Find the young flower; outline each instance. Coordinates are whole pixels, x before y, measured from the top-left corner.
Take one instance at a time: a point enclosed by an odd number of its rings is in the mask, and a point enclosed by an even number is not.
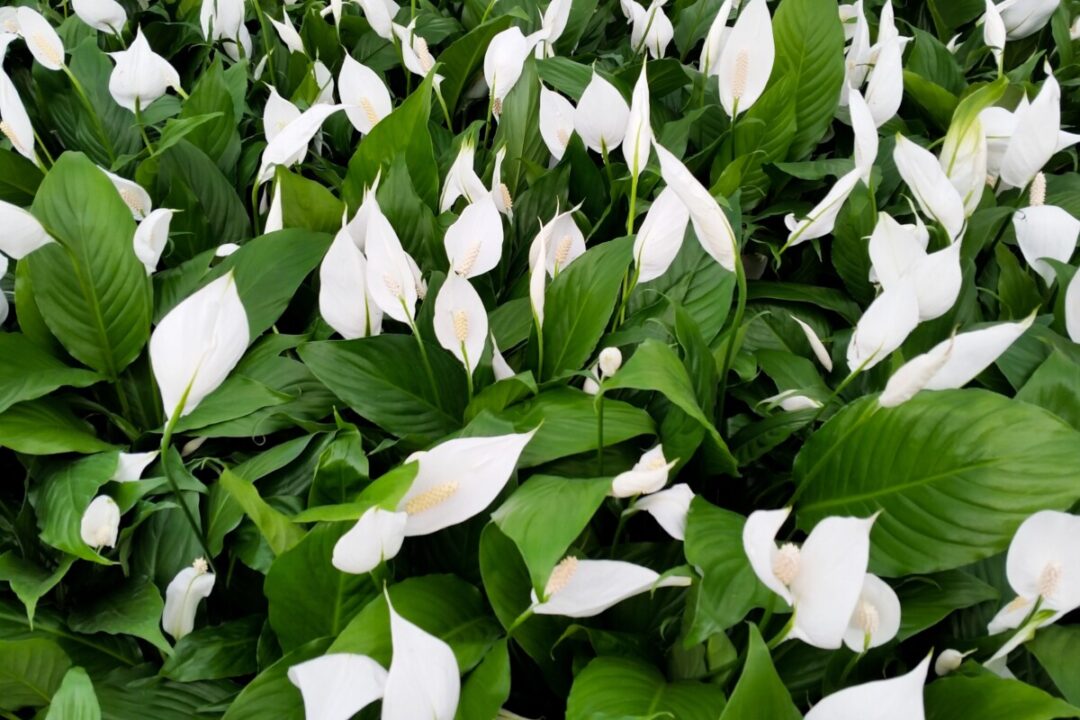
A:
[[[168,241],[169,229],[174,210],[161,208],[154,210],[139,223],[133,238],[134,252],[146,269],[147,275],[152,275],[157,268],[158,263]]]
[[[599,355],[598,361],[598,365],[602,378],[611,377],[619,370],[622,364],[622,356],[621,351],[616,347],[610,346],[604,348]]]
[[[572,103],[560,94],[550,90],[541,83],[540,97],[539,126],[541,135],[550,153],[556,161],[561,160],[572,135],[575,130],[574,124],[575,109]]]
[[[116,543],[121,515],[120,510],[115,501],[109,496],[102,495],[94,498],[84,512],[80,522],[80,536],[84,543],[96,550],[106,547],[114,547]]]
[[[122,6],[114,0],[72,0],[72,8],[75,13],[84,23],[98,31],[118,35],[126,22],[127,18],[126,12]]]
[[[647,9],[643,7],[634,0],[620,0],[621,9],[628,22],[632,24],[631,33],[631,46],[634,52],[639,52],[645,47],[653,58],[663,57],[667,47],[673,38],[674,32],[673,25],[662,9],[667,0],[654,0]]]
[[[140,479],[144,470],[158,456],[159,450],[140,453],[119,453],[117,469],[110,478],[111,481],[120,482],[134,482]]]
[[[180,90],[180,79],[178,73],[164,57],[154,53],[140,27],[135,39],[127,50],[109,53],[116,64],[109,78],[109,90],[115,102],[125,108],[134,112],[138,109],[144,110],[170,88]]]
[[[290,122],[268,142],[263,152],[257,182],[262,183],[272,179],[276,166],[288,166],[302,160],[306,154],[309,143],[329,117],[345,107],[341,105],[334,105],[321,103],[313,105]]]
[[[879,145],[879,140],[875,122],[871,110],[860,92],[853,87],[849,93],[848,104],[854,136],[854,162],[861,181],[869,187],[873,165],[877,157]]]
[[[831,372],[833,368],[832,359],[824,345],[812,327],[801,319],[793,315],[789,316],[799,325],[812,349],[813,353],[827,372]]]
[[[185,568],[178,573],[166,588],[166,595],[162,618],[163,629],[177,641],[193,630],[195,616],[200,601],[210,595],[217,577],[210,572],[206,559],[198,558],[193,562],[192,566]]]
[[[383,667],[367,656],[347,653],[331,653],[290,667],[287,674],[289,681],[300,690],[303,700],[306,720],[347,720],[362,709],[383,696],[387,675]]]
[[[419,298],[419,284],[413,271],[415,263],[401,245],[399,238],[372,195],[371,200],[372,204],[367,218],[365,245],[367,260],[367,290],[371,298],[383,313],[400,322],[412,325],[416,303]]]
[[[1015,128],[1010,137],[1001,161],[1000,176],[1003,188],[1024,188],[1060,148],[1060,87],[1047,63],[1046,68],[1047,76],[1036,98],[1027,108],[1018,109],[1015,115]]]
[[[15,86],[8,75],[0,67],[0,133],[10,141],[14,150],[32,162],[40,166],[34,147],[35,143],[34,130],[27,112]]]
[[[166,418],[182,417],[195,409],[201,401],[222,383],[243,355],[249,341],[249,330],[247,314],[237,292],[234,276],[231,272],[211,282],[175,306],[161,321],[150,336],[149,353],[152,369],[160,390]]]
[[[488,190],[474,170],[475,140],[465,136],[462,141],[457,155],[447,174],[443,187],[440,199],[440,212],[446,212],[451,209],[458,198],[463,197],[470,203],[474,203],[488,194]]]
[[[486,193],[465,208],[459,217],[447,230],[444,236],[444,245],[452,273],[458,274],[466,278],[472,278],[488,272],[496,267],[501,259],[504,237],[501,219],[492,194]]]
[[[893,156],[898,170],[914,196],[921,210],[939,222],[953,241],[961,237],[965,223],[965,210],[963,200],[933,154],[898,133]]]
[[[354,339],[380,334],[383,311],[371,299],[368,291],[367,261],[345,224],[336,235],[320,266],[319,311],[324,320],[345,339]]]
[[[243,26],[245,7],[244,0],[202,0],[200,11],[200,25],[203,35],[208,41],[219,40],[227,40],[238,41]]]
[[[647,64],[643,62],[641,72],[633,90],[626,132],[622,145],[622,152],[632,176],[636,179],[649,161],[652,138],[652,131],[650,121],[650,109],[649,88],[646,71]]]
[[[713,259],[730,272],[735,272],[735,255],[737,248],[734,232],[726,215],[710,193],[671,152],[658,143],[653,143],[659,158],[662,178],[673,190],[687,209],[698,240],[703,248]]]
[[[44,16],[32,8],[25,6],[20,6],[15,11],[16,32],[23,38],[34,59],[41,65],[49,70],[60,70],[64,64],[65,49],[59,36]]]
[[[1048,258],[1066,264],[1075,250],[1080,229],[1080,222],[1061,207],[1042,204],[1045,198],[1045,178],[1040,172],[1032,184],[1031,206],[1016,211],[1012,218],[1018,244],[1026,261],[1043,279],[1047,285],[1052,285],[1056,276],[1053,267],[1043,259]],[[1035,191],[1038,186],[1042,192]]]
[[[792,607],[794,614],[789,635],[821,649],[835,649],[840,647],[861,596],[869,557],[869,534],[876,518],[829,517],[819,522],[811,532],[801,548],[791,543],[777,547],[775,537],[790,513],[790,507],[779,510],[753,512],[746,521],[742,536],[744,550],[757,577]]]
[[[669,471],[677,464],[677,460],[668,462],[664,456],[662,446],[658,445],[642,455],[632,468],[617,475],[612,482],[611,496],[619,498],[633,497],[639,495],[654,493],[662,489],[667,483]]]
[[[872,302],[858,322],[847,349],[847,363],[852,372],[858,369],[869,370],[898,348],[919,323],[919,301],[914,282],[908,277],[904,277],[897,283],[883,292]]]
[[[765,405],[770,410],[778,406],[786,412],[794,412],[803,410],[820,409],[823,405],[821,402],[803,394],[799,394],[798,390],[794,389],[788,389],[770,397],[764,399],[759,403]]]
[[[1060,0],[1005,0],[996,7],[1000,12],[1009,40],[1023,39],[1040,31],[1048,22],[1060,3]]]
[[[775,58],[775,47],[770,14],[765,0],[751,0],[743,9],[725,41],[718,63],[717,71],[721,104],[729,117],[733,118],[750,108],[760,97],[764,91],[772,71]]]
[[[534,240],[529,257],[529,292],[530,304],[537,333],[542,339],[542,330],[544,319],[546,282],[547,276],[546,263],[548,240],[549,233],[542,227]]]
[[[997,6],[990,0],[985,0],[985,12],[982,19],[983,25],[983,40],[993,54],[1000,74],[1002,71],[1003,55],[1007,31],[1002,17]]]
[[[940,677],[954,671],[960,667],[965,657],[974,651],[969,651],[965,653],[950,648],[945,650],[939,655],[934,664],[934,670],[936,675]]]
[[[515,372],[502,355],[496,343],[494,335],[491,335],[492,349],[492,369],[496,381],[506,380],[515,376]]]
[[[520,77],[525,61],[532,52],[539,39],[534,35],[526,37],[518,27],[512,27],[496,34],[490,42],[485,54],[483,67],[484,77],[489,89],[489,95],[492,105],[492,112],[497,119],[501,114],[503,102]]]
[[[868,573],[865,577],[859,599],[844,635],[844,644],[854,652],[861,653],[891,641],[898,634],[901,618],[901,604],[894,590],[886,583],[875,575]]]
[[[805,720],[848,720],[873,718],[873,720],[924,720],[925,714],[923,696],[923,687],[929,667],[931,655],[927,656],[915,669],[905,675],[891,679],[874,681],[846,688],[826,697],[814,706],[805,716]]]
[[[631,510],[636,511],[645,511],[652,515],[661,527],[673,538],[680,541],[684,541],[688,513],[694,494],[688,484],[680,483],[666,489],[640,498],[632,505]]]
[[[388,593],[386,593],[393,650],[392,658],[385,684],[381,720],[454,720],[460,695],[460,672],[454,653],[448,644],[405,619],[396,612]]]
[[[352,574],[362,574],[370,572],[383,562],[396,556],[403,545],[408,514],[404,512],[388,511],[374,505],[367,510],[350,530],[340,537],[333,549],[332,565],[340,571]]]
[[[454,355],[464,366],[467,374],[471,375],[479,363],[488,333],[488,317],[481,298],[468,280],[452,271],[447,276],[435,300],[433,322],[435,335],[440,345]]]
[[[584,90],[574,113],[574,128],[587,147],[596,152],[606,155],[624,141],[629,115],[629,107],[617,89],[601,76],[594,69],[591,80]]]
[[[636,234],[633,251],[638,282],[647,282],[663,275],[672,264],[681,247],[690,217],[688,210],[672,187],[667,185],[652,203],[641,226]]]
[[[152,202],[149,194],[140,184],[100,168],[113,184],[121,198],[132,212],[133,218],[137,221],[141,221],[151,213],[152,207]]]
[[[268,14],[267,18],[273,26],[282,42],[285,44],[290,53],[297,53],[302,55],[306,55],[306,53],[302,39],[289,18],[288,13],[283,10],[283,20],[279,22]]]
[[[280,183],[274,183],[270,205],[265,223],[262,229],[264,234],[278,231],[284,228],[283,216],[282,191]]]
[[[579,559],[568,555],[553,569],[545,586],[542,602],[532,591],[533,613],[543,615],[557,615],[574,618],[593,617],[628,598],[661,587],[688,586],[691,579],[681,576],[663,578],[653,570],[624,561]]]
[[[298,107],[280,95],[275,88],[269,85],[270,94],[264,107],[262,118],[263,122],[263,131],[268,143],[273,141],[283,130],[300,117],[301,112]],[[303,159],[307,149],[306,145],[291,158],[281,164],[290,165]]]
[[[572,7],[572,0],[551,0],[542,15],[541,24],[541,40],[535,48],[535,56],[539,59],[554,56],[554,45],[560,38],[565,30]]]
[[[832,233],[836,219],[843,205],[863,176],[864,168],[857,167],[851,171],[840,177],[823,200],[811,210],[809,214],[799,221],[793,212],[785,216],[784,222],[790,233],[785,247],[791,247]]]
[[[896,36],[883,42],[879,31],[877,58],[870,75],[865,98],[876,127],[880,127],[895,115],[901,104],[903,93],[903,76],[902,55],[907,39]]]
[[[426,40],[415,32],[415,18],[407,26],[393,25],[393,31],[399,40],[404,64],[409,71],[421,77],[427,77],[437,62],[430,52]],[[441,83],[442,76],[436,75],[434,81],[437,88]],[[369,0],[375,4],[381,0]]]
[[[380,37],[389,42],[393,42],[395,32],[399,26],[395,26],[392,21],[400,7],[392,0],[357,0],[373,31]]]
[[[41,247],[54,241],[48,234],[42,225],[29,211],[0,199],[0,227],[4,228],[0,236],[0,251],[5,255],[17,260],[31,253]]]
[[[730,33],[727,23],[730,16],[734,0],[724,0],[708,30],[700,57],[699,64],[700,72],[707,77],[717,75],[719,71],[719,62],[726,40]]]
[[[363,135],[370,133],[374,126],[393,111],[392,101],[388,90],[382,79],[371,69],[355,60],[346,52],[338,79],[338,91],[347,116],[354,127]]]

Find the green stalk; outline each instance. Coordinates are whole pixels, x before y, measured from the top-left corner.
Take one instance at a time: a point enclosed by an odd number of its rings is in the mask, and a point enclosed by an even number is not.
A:
[[[771,639],[767,644],[767,647],[770,651],[774,649],[787,638],[791,631],[794,627],[796,612],[793,611],[788,621],[778,634]]]
[[[150,155],[154,156],[154,148],[146,132],[144,120],[141,111],[141,102],[139,98],[136,98],[135,105],[135,119],[144,143]]]
[[[736,247],[735,254],[735,264],[737,288],[738,293],[736,310],[727,340],[728,344],[721,370],[718,403],[718,419],[723,424],[728,377],[734,357],[738,334],[744,317],[748,291],[746,278],[740,251]]]
[[[603,459],[604,445],[604,398],[601,391],[597,397],[596,403],[597,419],[597,455],[598,475],[603,477],[604,471],[604,463]]]
[[[199,542],[211,571],[215,573],[212,554],[199,524],[184,499],[178,484],[169,469],[168,455],[173,431],[180,416],[179,410],[184,407],[187,397],[186,390],[178,405],[177,409],[167,423],[160,445],[160,457],[167,482],[189,525]]]

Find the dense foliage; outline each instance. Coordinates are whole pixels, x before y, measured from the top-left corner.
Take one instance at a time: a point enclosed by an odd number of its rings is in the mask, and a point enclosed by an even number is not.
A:
[[[252,718],[436,720],[514,718],[717,720],[831,718],[1037,720],[1080,715],[1080,519],[1067,513],[1080,497],[1080,275],[1074,276],[1080,193],[1072,128],[1080,125],[1074,0],[864,0],[839,7],[836,0],[605,0],[293,1],[252,0],[18,0],[0,13],[0,717],[50,720]]]

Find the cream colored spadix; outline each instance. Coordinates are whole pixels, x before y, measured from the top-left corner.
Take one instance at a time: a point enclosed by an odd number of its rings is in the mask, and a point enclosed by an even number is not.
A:
[[[194,410],[202,400],[222,383],[243,355],[249,341],[249,328],[247,314],[237,292],[235,280],[231,271],[189,296],[170,311],[153,331],[149,345],[149,354],[154,375],[159,387],[166,417],[170,419],[183,416]]]
[[[338,92],[348,118],[354,127],[362,134],[369,134],[373,127],[392,112],[393,106],[388,89],[378,74],[346,53],[338,79]]]
[[[504,236],[499,212],[492,194],[487,192],[465,208],[459,217],[447,230],[444,236],[444,245],[452,273],[468,278],[472,278],[488,272],[496,267],[501,259]]]
[[[891,641],[898,633],[901,621],[901,605],[898,597],[890,585],[875,575],[869,573],[865,576],[862,590],[844,636],[844,644],[854,652],[861,653],[871,648],[878,647]]]
[[[24,40],[34,59],[45,68],[51,70],[60,70],[64,63],[65,49],[61,39],[55,30],[44,16],[31,7],[21,6],[15,10],[16,31]]]
[[[775,47],[770,14],[765,0],[748,0],[723,44],[717,67],[721,104],[729,117],[734,117],[749,109],[760,97],[764,91],[772,71],[775,58]]]
[[[148,192],[139,184],[103,169],[99,168],[110,179],[121,198],[131,211],[133,218],[137,221],[141,221],[151,213],[152,207],[152,202]]]
[[[199,557],[188,567],[180,571],[167,586],[162,619],[162,628],[177,641],[193,630],[195,617],[200,601],[210,595],[215,583],[216,576],[210,572],[207,561]]]
[[[811,708],[804,720],[925,720],[923,689],[931,657],[929,653],[914,670],[904,675],[891,679],[874,681],[846,688],[826,697]]]
[[[671,576],[663,579],[653,570],[628,562],[612,560],[592,560],[567,557],[554,568],[546,584],[542,601],[532,592],[533,612],[542,615],[557,615],[575,618],[592,617],[628,598],[659,587],[685,586],[690,584],[690,578],[679,576]]]
[[[586,252],[584,235],[573,219],[573,213],[580,209],[580,205],[558,214],[542,226],[530,249],[530,266],[539,255],[543,237],[543,265],[547,273],[553,277]]]
[[[447,276],[436,297],[433,319],[434,332],[440,345],[454,355],[463,365],[467,373],[472,374],[480,361],[488,333],[488,318],[483,302],[468,279],[452,271]]]

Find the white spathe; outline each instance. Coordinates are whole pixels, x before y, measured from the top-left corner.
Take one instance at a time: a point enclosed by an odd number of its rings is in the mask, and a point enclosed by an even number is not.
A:
[[[844,636],[844,644],[854,652],[861,653],[871,648],[878,647],[892,640],[898,633],[901,621],[901,605],[898,597],[890,585],[875,575],[868,573],[864,579],[864,583],[859,599]]]
[[[305,720],[348,720],[365,707],[383,696],[387,675],[383,667],[367,656],[348,653],[331,653],[290,667],[287,674],[289,681],[300,690],[304,701]]]
[[[729,117],[734,117],[752,107],[763,93],[770,77],[775,59],[775,48],[771,17],[765,0],[750,0],[742,9],[734,25],[725,38],[718,62],[716,72],[719,82],[719,93],[722,106]]]
[[[653,201],[635,237],[633,254],[637,270],[637,282],[647,282],[663,275],[674,261],[681,247],[690,218],[689,211],[671,186],[666,186]]]
[[[94,498],[83,513],[80,522],[80,536],[83,542],[95,550],[99,550],[104,547],[114,547],[116,543],[121,515],[118,505],[110,496],[102,495]]]
[[[663,179],[673,190],[687,209],[698,240],[705,252],[728,271],[735,272],[737,246],[734,232],[726,215],[714,197],[671,152],[656,142],[654,146],[658,155]]]
[[[154,210],[141,221],[136,229],[133,239],[134,252],[145,268],[147,275],[151,275],[156,271],[158,263],[168,241],[169,229],[174,210],[163,208]]]
[[[574,129],[588,148],[599,153],[610,153],[624,141],[630,111],[628,105],[616,88],[594,70],[591,80],[584,90],[574,113]]]
[[[456,357],[463,365],[467,373],[471,375],[479,364],[488,334],[488,317],[482,300],[470,281],[454,271],[447,275],[435,299],[433,322],[434,333],[440,345]]]
[[[178,73],[164,57],[154,53],[140,28],[137,33],[136,37],[127,50],[109,53],[116,64],[109,78],[109,91],[116,103],[133,112],[138,108],[144,110],[170,88],[176,90],[180,89],[180,81]]]
[[[0,225],[4,230],[0,235],[0,251],[5,255],[17,260],[22,258],[43,246],[54,241],[48,234],[39,221],[28,211],[16,205],[0,200]]]
[[[362,574],[370,572],[382,562],[396,556],[402,547],[405,536],[405,528],[408,517],[407,513],[387,510],[374,506],[365,511],[353,527],[339,538],[333,549],[331,562],[334,567],[343,572],[354,574]]]
[[[393,649],[392,659],[385,683],[381,720],[454,720],[460,695],[460,671],[452,649],[446,642],[426,632],[397,613],[386,592]]]
[[[1017,210],[1012,219],[1018,244],[1026,261],[1043,279],[1049,285],[1054,283],[1056,276],[1054,269],[1045,259],[1050,259],[1067,264],[1076,249],[1078,235],[1080,237],[1080,222],[1061,207],[1050,205],[1038,205]]]
[[[907,674],[891,679],[874,681],[846,688],[826,697],[814,706],[805,716],[805,720],[925,720],[923,688],[929,667],[931,655],[927,655],[917,667]]]
[[[632,506],[632,510],[647,511],[667,533],[673,538],[680,541],[684,540],[688,514],[694,495],[688,484],[680,483],[667,489],[639,498]]]
[[[178,640],[193,630],[195,617],[200,601],[211,594],[216,577],[209,569],[206,559],[198,558],[192,565],[181,570],[167,586],[161,625],[167,634]]]
[[[666,485],[669,472],[676,464],[678,460],[670,461],[665,458],[662,446],[658,445],[643,454],[631,469],[623,472],[613,478],[610,494],[614,497],[623,498],[652,493],[659,491]]]
[[[452,273],[471,278],[484,274],[495,268],[501,260],[504,236],[501,218],[492,193],[486,193],[467,206],[446,231],[444,238],[444,245]]]
[[[361,133],[366,135],[383,119],[393,112],[393,105],[388,89],[378,74],[346,53],[338,79],[338,93],[348,118],[353,126]]]
[[[546,584],[543,601],[532,592],[533,612],[542,615],[557,615],[574,618],[593,617],[628,598],[659,587],[673,587],[690,585],[690,579],[682,576],[671,576],[663,579],[655,571],[629,562],[612,560],[591,560],[566,557],[554,568]]]

